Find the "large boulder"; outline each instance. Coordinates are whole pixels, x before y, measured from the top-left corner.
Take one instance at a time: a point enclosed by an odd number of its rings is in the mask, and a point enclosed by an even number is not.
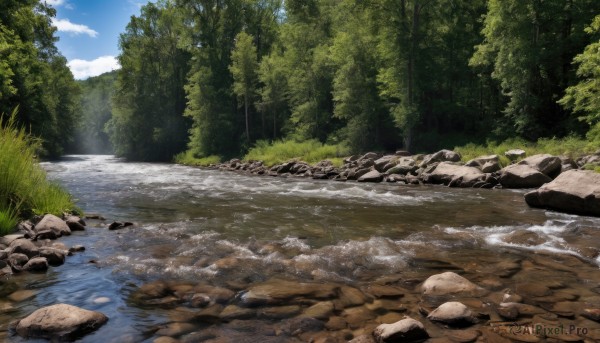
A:
[[[392,166],[390,163],[398,159],[398,156],[392,155],[386,155],[374,161],[374,165],[376,170],[380,172],[384,172]],[[388,167],[386,170],[386,166]]]
[[[485,181],[486,175],[478,169],[478,168],[452,164],[445,162],[443,162],[438,164],[436,168],[429,174],[428,181],[432,183],[441,183],[446,185],[462,187],[472,187],[476,182]]]
[[[417,171],[418,167],[416,164],[415,160],[409,157],[400,157],[396,162],[395,166],[393,166],[389,169],[387,171],[388,174],[396,174],[405,175],[412,172]]]
[[[447,150],[442,150],[432,154],[426,155],[420,165],[420,167],[424,167],[436,162],[457,162],[461,160],[461,155],[453,151]]]
[[[486,156],[481,156],[474,159],[470,160],[465,164],[466,166],[477,167],[481,167],[487,163],[490,162],[499,162],[499,156],[497,155],[488,155]]]
[[[505,156],[511,160],[511,161],[515,161],[520,158],[522,158],[526,156],[526,152],[524,150],[520,149],[512,149],[505,152]]]
[[[524,159],[517,164],[529,166],[550,177],[555,176],[560,172],[562,162],[559,157],[546,154],[538,154]]]
[[[39,255],[39,249],[34,243],[27,239],[17,239],[12,242],[9,247],[9,254],[17,253],[26,255],[29,259],[36,256]]]
[[[422,284],[421,289],[424,295],[433,296],[461,295],[470,296],[478,296],[484,294],[485,290],[471,282],[465,278],[453,272],[445,272],[440,274],[432,275]]]
[[[528,165],[522,164],[514,164],[502,169],[500,179],[501,185],[506,188],[535,188],[552,181],[550,177],[534,168]]]
[[[383,177],[381,173],[376,170],[372,170],[358,178],[358,182],[381,182]]]
[[[381,324],[373,331],[373,335],[377,343],[409,342],[415,342],[427,339],[429,336],[422,323],[410,317],[406,317],[406,318],[392,324]]]
[[[42,257],[36,257],[31,259],[23,266],[23,270],[29,271],[32,272],[43,272],[47,270],[48,268],[48,262],[46,258]]]
[[[108,318],[103,313],[82,309],[71,305],[63,304],[57,304],[39,309],[17,323],[16,328],[16,333],[25,338],[42,338],[54,341],[74,340],[90,332],[94,331],[107,322]]]
[[[49,231],[54,233],[58,237],[65,235],[70,235],[71,231],[67,223],[60,218],[51,214],[46,214],[39,223],[36,224],[34,229],[36,233],[44,232]]]
[[[578,170],[570,170],[561,174],[553,181],[543,186],[537,190],[530,192],[525,195],[525,199],[528,205],[535,207],[547,208],[566,212],[591,215],[600,216],[600,174],[592,171]]]

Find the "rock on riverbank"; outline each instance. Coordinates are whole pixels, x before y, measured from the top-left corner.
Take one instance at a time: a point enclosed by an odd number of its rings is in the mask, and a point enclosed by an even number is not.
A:
[[[329,161],[322,161],[314,165],[301,161],[293,160],[273,166],[266,166],[260,161],[250,161],[246,162],[236,159],[210,167],[222,170],[237,171],[261,175],[284,177],[305,177],[338,181],[381,182],[408,184],[442,184],[450,187],[487,188],[536,188],[549,183],[564,173],[568,173],[553,183],[552,189],[560,188],[561,200],[547,200],[559,193],[545,188],[539,191],[540,196],[528,195],[527,203],[532,206],[550,208],[555,210],[595,215],[600,215],[598,210],[590,209],[595,206],[588,193],[575,204],[568,204],[567,198],[578,198],[569,192],[570,187],[574,193],[583,194],[581,190],[576,190],[577,181],[566,181],[577,174],[568,172],[600,161],[600,151],[593,155],[582,157],[576,162],[566,157],[541,154],[524,158],[524,151],[518,150],[506,152],[514,164],[501,168],[498,155],[482,156],[464,163],[460,162],[461,158],[458,153],[446,149],[429,155],[411,155],[404,151],[400,151],[393,155],[383,155],[371,152],[346,158],[343,165],[338,168]],[[588,176],[584,182],[600,187],[598,179]],[[518,157],[523,159],[517,162]]]

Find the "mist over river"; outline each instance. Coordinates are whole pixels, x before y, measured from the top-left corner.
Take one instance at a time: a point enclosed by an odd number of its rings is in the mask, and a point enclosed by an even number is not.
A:
[[[419,283],[431,275],[451,270],[494,292],[508,288],[518,292],[519,283],[557,281],[564,288],[577,293],[576,301],[595,296],[600,276],[598,253],[600,246],[600,219],[528,208],[523,199],[525,191],[451,188],[426,185],[419,186],[322,181],[300,178],[277,178],[195,168],[170,164],[130,163],[110,156],[80,155],[42,164],[50,176],[72,193],[83,212],[101,214],[106,220],[88,220],[87,230],[58,240],[68,245],[83,244],[87,251],[67,258],[65,265],[50,269],[46,275],[20,273],[11,279],[13,290],[33,290],[35,295],[12,305],[14,309],[8,313],[0,312],[1,338],[20,343],[21,338],[5,336],[9,318],[21,317],[42,306],[63,302],[104,313],[111,319],[100,330],[83,338],[84,342],[152,341],[158,337],[157,329],[174,321],[174,306],[150,306],[131,300],[139,286],[158,280],[194,285],[198,283],[226,288],[237,294],[223,306],[243,303],[244,293],[253,285],[273,279],[341,285],[362,289],[374,283],[395,285],[409,291],[402,300],[411,316],[419,316],[416,307]],[[214,337],[242,341],[265,341],[264,337],[278,337],[284,341],[303,341],[300,336],[278,334],[268,335],[268,329],[282,320],[249,314],[245,320],[254,323],[251,331],[234,321],[196,324],[190,335],[209,330]],[[106,226],[114,221],[132,221],[135,227],[109,232]],[[298,304],[301,312],[313,302]],[[512,272],[502,276],[510,263]],[[432,333],[442,329],[431,327]]]

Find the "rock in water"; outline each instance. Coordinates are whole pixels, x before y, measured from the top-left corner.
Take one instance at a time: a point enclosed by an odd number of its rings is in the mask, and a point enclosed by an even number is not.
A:
[[[535,207],[548,208],[560,211],[598,216],[600,216],[600,174],[592,171],[578,170],[570,170],[561,174],[553,181],[544,185],[536,191],[529,192],[525,195],[525,199],[528,205]]]
[[[421,287],[424,295],[437,296],[442,296],[454,294],[459,294],[473,296],[482,295],[486,291],[465,278],[453,272],[446,272],[440,274],[432,275],[425,281]]]
[[[67,223],[58,217],[51,214],[46,214],[39,223],[35,225],[34,229],[36,233],[44,232],[49,231],[53,232],[58,237],[64,235],[70,235],[71,231]]]
[[[39,309],[17,323],[16,328],[16,333],[25,338],[40,338],[49,339],[54,341],[69,340],[73,340],[97,329],[107,322],[108,318],[103,313],[82,309],[71,305],[63,304],[57,304]]]
[[[429,336],[422,323],[407,316],[406,318],[392,324],[381,324],[372,332],[376,342],[381,343],[404,342],[411,342],[420,341],[429,338]]]
[[[429,314],[427,317],[429,320],[439,322],[446,324],[460,326],[466,326],[475,323],[476,321],[471,311],[463,304],[459,302],[453,301],[455,302],[447,302],[441,305]]]

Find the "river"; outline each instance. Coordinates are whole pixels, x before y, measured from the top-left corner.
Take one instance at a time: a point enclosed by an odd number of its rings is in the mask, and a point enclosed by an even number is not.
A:
[[[67,258],[65,265],[53,268],[45,275],[25,274],[14,276],[3,288],[3,295],[16,290],[31,290],[31,295],[21,302],[0,303],[10,310],[0,311],[0,338],[20,343],[19,337],[7,337],[8,320],[23,316],[42,306],[63,302],[105,313],[111,320],[99,330],[83,338],[83,342],[151,342],[159,336],[156,330],[175,320],[173,312],[186,306],[150,306],[131,300],[140,285],[158,280],[184,284],[199,283],[226,288],[238,293],[232,304],[251,286],[274,278],[324,284],[346,285],[359,288],[389,277],[393,284],[418,293],[416,286],[430,275],[449,270],[458,272],[475,282],[494,290],[515,287],[518,282],[542,282],[537,278],[557,279],[565,289],[579,290],[578,299],[593,295],[600,279],[597,257],[600,245],[599,219],[528,208],[523,199],[524,191],[475,189],[457,189],[435,186],[347,183],[296,178],[276,178],[202,169],[169,164],[131,163],[109,156],[66,156],[62,161],[42,163],[50,177],[71,192],[84,212],[101,214],[107,220],[88,220],[87,230],[59,239],[67,245],[84,244],[86,251]],[[201,340],[198,332],[211,330],[213,337],[236,340],[260,341],[269,336],[292,341],[301,337],[269,335],[266,330],[250,329],[232,322],[198,324],[182,337],[188,341]],[[263,324],[270,329],[280,321],[249,314],[244,318],[255,327]],[[134,227],[108,232],[107,225],[115,220],[135,222]],[[419,315],[410,297],[405,296],[408,315]],[[518,264],[508,275],[501,275],[503,263]],[[304,310],[311,302],[299,307]]]

